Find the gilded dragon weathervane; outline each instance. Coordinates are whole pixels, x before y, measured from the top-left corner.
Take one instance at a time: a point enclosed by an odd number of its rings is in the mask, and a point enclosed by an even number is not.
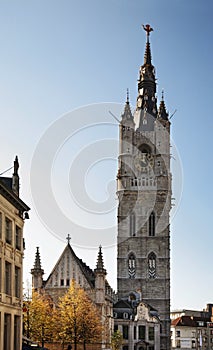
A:
[[[147,39],[149,40],[149,36],[151,31],[153,31],[153,28],[148,24],[144,25],[142,24],[143,29],[146,31],[147,35]]]

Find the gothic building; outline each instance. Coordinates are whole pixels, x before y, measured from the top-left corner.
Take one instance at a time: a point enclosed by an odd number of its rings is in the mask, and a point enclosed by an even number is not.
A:
[[[90,298],[98,308],[100,312],[104,329],[102,337],[102,344],[96,349],[109,349],[110,340],[113,328],[113,302],[115,299],[115,295],[106,278],[106,270],[104,267],[102,251],[101,245],[99,248],[96,267],[94,271],[80,259],[76,255],[70,244],[69,234],[67,238],[68,242],[64,250],[55,265],[49,276],[46,280],[43,279],[44,271],[41,266],[41,262],[39,248],[37,247],[34,266],[31,270],[32,278],[32,286],[34,290],[42,292],[43,291],[52,298],[53,304],[57,305],[59,299],[68,289],[72,280],[73,280],[84,289]]]
[[[13,173],[12,177],[0,177],[0,350],[21,350],[22,328],[22,300],[23,290],[22,286],[23,278],[23,254],[24,250],[23,237],[23,232],[24,220],[29,218],[28,213],[30,208],[23,202],[19,196],[19,179],[18,170],[19,166],[18,159],[16,156],[14,163]]]
[[[155,69],[152,62],[149,38],[152,28],[147,24],[144,28],[147,35],[147,39],[143,64],[140,68],[139,73],[137,102],[135,112],[131,112],[128,96],[120,124],[119,148],[117,184],[118,210],[117,259],[117,277],[118,299],[128,299],[132,292],[133,298],[135,292],[140,293],[142,302],[156,310],[160,321],[160,349],[170,350],[170,235],[169,218],[171,206],[170,142],[170,123],[166,109],[163,95],[158,109],[157,107]],[[152,343],[137,347],[135,342],[135,349],[157,349]],[[126,346],[126,350],[134,349]]]

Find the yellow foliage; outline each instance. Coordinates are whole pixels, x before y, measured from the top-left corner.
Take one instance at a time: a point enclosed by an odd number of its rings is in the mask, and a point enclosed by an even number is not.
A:
[[[98,311],[96,307],[88,297],[85,291],[73,281],[68,291],[60,300],[54,316],[57,331],[53,333],[57,333],[56,339],[65,342],[74,342],[75,344],[82,343],[87,343],[94,342],[100,339],[101,333],[102,332],[101,319]]]
[[[43,295],[37,292],[33,291],[32,296],[32,300],[24,301],[23,313],[24,323],[24,334],[28,337],[37,342],[44,344],[44,342],[52,339],[52,321],[53,311],[51,301],[47,295],[43,294]]]

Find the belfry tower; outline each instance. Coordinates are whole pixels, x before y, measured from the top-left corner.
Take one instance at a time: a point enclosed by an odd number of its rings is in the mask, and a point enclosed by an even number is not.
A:
[[[163,93],[159,108],[157,106],[155,69],[152,63],[149,39],[150,33],[153,29],[149,25],[143,26],[147,34],[147,38],[143,65],[139,68],[138,93],[136,111],[132,114],[130,107],[128,94],[120,125],[120,132],[119,139],[120,145],[118,163],[117,188],[118,203],[117,269],[118,297],[123,299],[132,292],[139,291],[142,300],[158,312],[161,322],[161,331],[160,348],[166,350],[170,349],[170,233],[171,185],[170,162],[170,123],[165,106]]]

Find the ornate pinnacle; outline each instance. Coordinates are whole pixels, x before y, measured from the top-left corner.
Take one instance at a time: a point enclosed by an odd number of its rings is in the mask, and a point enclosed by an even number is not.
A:
[[[106,274],[106,270],[104,268],[103,257],[102,252],[102,248],[103,247],[99,246],[98,258],[97,259],[96,270],[94,271],[99,272]]]

